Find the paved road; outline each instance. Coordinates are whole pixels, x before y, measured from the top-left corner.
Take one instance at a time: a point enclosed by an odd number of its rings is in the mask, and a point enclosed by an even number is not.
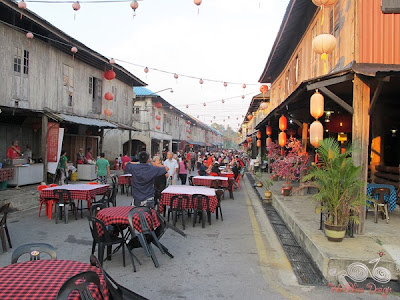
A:
[[[134,251],[144,265],[137,265],[137,272],[133,273],[132,266],[122,267],[122,254],[117,252],[112,261],[105,262],[104,267],[118,282],[150,299],[323,299],[380,299],[380,296],[363,294],[359,295],[331,294],[327,287],[307,287],[299,286],[288,262],[272,229],[269,224],[251,187],[247,184],[242,184],[242,190],[234,192],[235,200],[230,200],[227,192],[222,204],[223,208],[224,221],[212,219],[212,225],[202,229],[200,224],[194,228],[187,222],[186,232],[188,236],[184,238],[169,229],[161,240],[176,258],[172,259],[155,250],[160,263],[160,268],[155,268],[150,258],[145,257],[141,248]],[[14,214],[9,221],[9,227],[14,247],[28,242],[47,242],[57,247],[58,258],[76,260],[87,262],[90,255],[92,241],[86,219],[70,220],[68,224],[61,223],[57,224],[43,216],[38,219],[37,211]],[[0,254],[0,267],[10,263],[11,251],[5,254]],[[130,203],[130,197],[118,195],[118,205],[126,205]]]

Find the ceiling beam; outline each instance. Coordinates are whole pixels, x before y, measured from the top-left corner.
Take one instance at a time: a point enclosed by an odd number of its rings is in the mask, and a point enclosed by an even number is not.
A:
[[[388,81],[387,77],[386,77],[381,80],[379,80],[377,88],[376,88],[373,96],[371,102],[370,107],[368,111],[368,114],[371,115],[371,113],[375,107],[376,104],[383,87],[383,83],[386,81]]]
[[[328,97],[339,105],[351,114],[353,114],[353,108],[338,96],[329,90],[325,87],[320,87],[319,89],[321,93],[322,93]]]
[[[347,81],[353,80],[354,76],[355,75],[351,73],[342,76],[325,80],[324,80],[310,84],[307,85],[307,89],[308,91],[312,90],[319,89],[322,87],[324,87],[340,83]]]

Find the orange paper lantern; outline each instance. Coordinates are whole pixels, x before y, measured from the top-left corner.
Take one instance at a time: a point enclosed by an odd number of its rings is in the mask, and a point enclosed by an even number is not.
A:
[[[269,147],[271,146],[272,140],[269,136],[266,140],[266,146]]]
[[[104,97],[107,101],[111,101],[115,98],[114,97],[113,93],[109,92],[107,92],[104,96]]]
[[[279,120],[279,128],[281,131],[285,131],[287,128],[287,118],[283,115],[282,115]]]
[[[318,92],[318,90],[316,90],[316,92],[311,96],[310,103],[310,113],[314,118],[318,120],[319,118],[323,116],[324,112],[324,99],[323,95]]]
[[[315,52],[321,55],[321,60],[325,61],[324,62],[324,70],[325,74],[327,72],[326,67],[327,55],[331,53],[336,47],[336,37],[330,34],[321,34],[317,36],[316,36],[312,42],[312,47]]]
[[[248,143],[251,143],[252,142],[252,138],[250,137],[248,137],[247,140]]]
[[[264,96],[268,91],[269,89],[267,85],[263,85],[260,87],[260,91]]]
[[[253,119],[253,116],[252,115],[248,115],[247,117],[249,121]]]
[[[320,143],[323,139],[323,126],[319,121],[315,121],[311,124],[310,129],[310,143],[316,148],[320,146]]]
[[[272,135],[272,126],[268,125],[266,127],[266,133],[268,136]]]
[[[279,144],[282,148],[283,147],[286,145],[287,137],[285,132],[280,132],[279,135]]]
[[[104,113],[109,119],[110,117],[113,113],[112,109],[108,108],[107,107],[104,111]]]
[[[261,139],[261,133],[259,130],[257,133],[257,139]]]
[[[257,140],[257,147],[260,148],[261,146],[261,140]]]

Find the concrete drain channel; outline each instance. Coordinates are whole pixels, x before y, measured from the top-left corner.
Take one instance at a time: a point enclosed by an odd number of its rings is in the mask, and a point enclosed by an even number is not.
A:
[[[319,270],[309,256],[301,247],[297,242],[293,235],[272,205],[272,204],[263,202],[261,196],[255,186],[255,181],[252,175],[248,173],[246,173],[248,179],[253,187],[255,192],[262,203],[265,212],[275,232],[278,237],[300,285],[321,286],[327,285],[326,281]]]

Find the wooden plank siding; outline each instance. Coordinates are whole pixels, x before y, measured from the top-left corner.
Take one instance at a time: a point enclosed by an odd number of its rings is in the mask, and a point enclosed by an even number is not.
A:
[[[318,10],[300,42],[295,49],[290,59],[281,73],[271,85],[271,111],[275,108],[291,94],[299,85],[302,81],[317,77],[324,75],[324,67],[319,55],[312,50],[312,41],[315,36],[324,33],[332,33],[337,39],[337,48],[328,56],[327,67],[328,72],[339,71],[343,69],[355,59],[355,42],[354,38],[355,26],[355,1],[339,0],[333,8],[325,8],[324,11]],[[321,20],[324,12],[324,22],[321,26]]]
[[[400,64],[400,14],[383,14],[381,10],[381,1],[371,0],[363,0],[359,2],[359,23],[360,41],[359,58],[356,62],[365,63],[399,64]]]

